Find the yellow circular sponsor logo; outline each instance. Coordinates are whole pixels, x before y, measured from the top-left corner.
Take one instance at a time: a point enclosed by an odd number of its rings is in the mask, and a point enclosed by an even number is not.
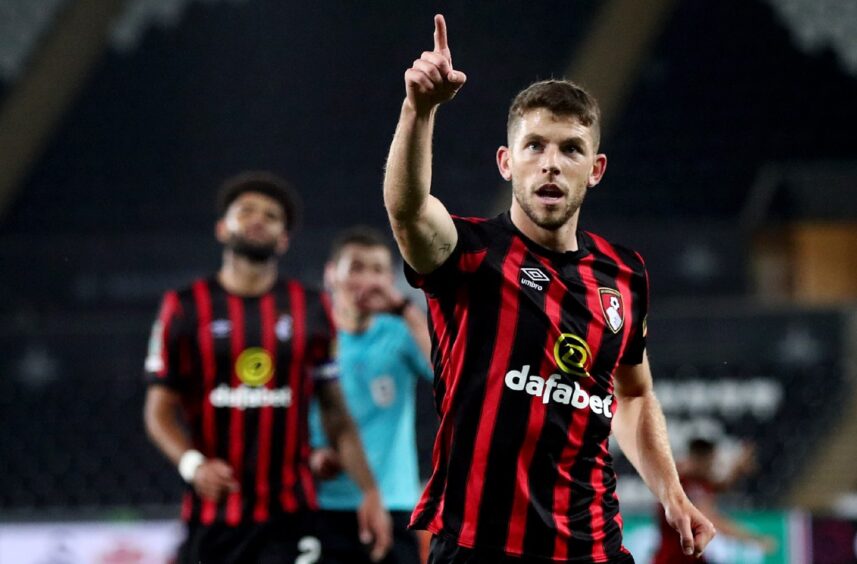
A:
[[[555,361],[559,369],[568,374],[589,377],[592,363],[592,356],[591,351],[587,343],[582,339],[574,334],[566,333],[561,333],[554,346],[554,355]]]
[[[240,354],[236,362],[235,368],[239,379],[247,385],[256,387],[265,385],[271,378],[274,372],[273,360],[270,355],[265,349],[257,347],[253,347],[245,350]]]

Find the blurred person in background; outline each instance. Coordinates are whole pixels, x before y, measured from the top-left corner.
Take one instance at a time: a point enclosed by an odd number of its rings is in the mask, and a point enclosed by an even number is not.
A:
[[[672,459],[663,413],[656,398],[646,354],[647,274],[640,255],[578,228],[579,211],[586,192],[599,183],[606,169],[606,155],[599,153],[599,112],[596,101],[577,85],[560,79],[535,83],[517,95],[508,114],[508,145],[497,149],[497,164],[502,177],[513,184],[511,210],[491,219],[453,217],[431,192],[431,144],[437,108],[454,97],[467,77],[453,66],[443,16],[435,16],[434,50],[423,53],[404,74],[406,94],[388,159],[384,184],[384,199],[393,231],[405,261],[408,281],[426,292],[438,354],[434,355],[436,403],[441,419],[434,450],[434,470],[412,518],[411,527],[432,532],[430,563],[634,562],[622,543],[622,521],[615,492],[616,478],[606,444],[612,429],[622,449],[665,508],[669,524],[679,531],[682,552],[699,556],[715,533],[713,526],[685,495]]]
[[[752,444],[744,444],[739,454],[727,472],[720,478],[715,471],[717,452],[715,443],[702,437],[689,440],[687,457],[677,464],[680,479],[686,493],[693,503],[712,521],[718,532],[730,537],[758,544],[764,552],[769,553],[775,549],[775,540],[748,530],[718,511],[716,501],[717,494],[730,490],[740,479],[749,475],[756,470],[755,449]],[[697,558],[683,554],[678,543],[678,534],[667,522],[663,508],[658,506],[658,520],[661,537],[660,545],[652,560],[653,564],[690,564],[704,562],[704,558]]]
[[[324,296],[278,274],[278,259],[286,252],[297,215],[296,195],[282,179],[268,173],[246,173],[224,182],[219,195],[220,219],[216,222],[215,235],[224,248],[221,268],[215,275],[197,280],[184,289],[167,291],[152,331],[146,365],[148,388],[144,412],[145,426],[152,441],[176,467],[188,486],[181,513],[187,524],[187,537],[180,549],[179,563],[318,562],[320,549],[313,523],[317,500],[309,464],[308,416],[310,395],[318,397],[324,427],[343,467],[360,487],[358,516],[361,534],[373,541],[372,556],[379,561],[391,543],[391,522],[362,450],[359,435],[342,398],[333,356],[335,333]]]
[[[418,538],[406,527],[420,492],[415,430],[416,385],[418,378],[432,379],[429,357],[431,344],[425,314],[401,294],[394,285],[393,255],[385,238],[374,229],[359,226],[343,232],[335,240],[325,270],[325,284],[332,296],[334,322],[337,328],[337,358],[340,370],[340,382],[347,405],[358,427],[370,466],[393,520],[394,542],[384,564],[415,564],[419,562]],[[319,479],[320,535],[326,564],[368,564],[368,554],[359,535],[357,511],[360,503],[360,490],[354,481],[341,473],[342,466],[336,451],[329,447],[321,428],[318,412],[314,408],[312,416],[312,444],[318,448],[312,453],[311,466]]]

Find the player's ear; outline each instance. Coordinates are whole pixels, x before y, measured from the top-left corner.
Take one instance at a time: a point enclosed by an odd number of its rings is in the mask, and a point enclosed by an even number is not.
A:
[[[287,232],[283,232],[277,239],[276,248],[276,252],[280,255],[285,254],[289,247],[290,240]]]
[[[215,224],[215,236],[218,241],[223,244],[227,243],[228,238],[228,234],[225,217],[221,217]]]
[[[589,176],[587,186],[591,188],[597,185],[601,180],[606,172],[607,164],[607,158],[605,154],[597,154],[595,157],[592,169]]]
[[[509,148],[505,146],[500,146],[497,151],[496,157],[498,169],[501,175],[506,181],[510,181],[512,177],[510,165],[511,152]]]
[[[334,287],[335,283],[335,274],[336,264],[332,261],[327,261],[325,264],[323,276],[323,282],[325,290],[332,291]]]

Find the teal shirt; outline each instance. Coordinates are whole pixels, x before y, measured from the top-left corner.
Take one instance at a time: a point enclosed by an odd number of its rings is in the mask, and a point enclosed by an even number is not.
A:
[[[418,500],[420,492],[415,430],[416,379],[421,376],[431,382],[433,377],[431,368],[410,333],[404,320],[397,316],[381,314],[373,317],[370,327],[363,333],[338,332],[339,381],[350,412],[358,427],[370,467],[379,486],[385,504],[389,510],[411,511]],[[332,510],[357,510],[362,499],[360,488],[343,472],[334,479],[318,482],[319,507]],[[312,447],[319,447],[328,444],[322,429],[318,405],[314,400],[310,417]]]

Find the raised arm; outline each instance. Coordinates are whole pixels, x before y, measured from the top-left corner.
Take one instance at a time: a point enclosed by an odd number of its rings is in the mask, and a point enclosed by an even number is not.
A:
[[[431,146],[436,110],[439,105],[452,99],[467,79],[463,72],[453,69],[451,54],[448,44],[444,17],[438,14],[435,18],[434,49],[423,53],[405,73],[406,96],[387,161],[384,183],[384,200],[394,235],[404,259],[419,273],[428,273],[440,266],[451,254],[457,242],[457,233],[449,213],[441,202],[430,194],[431,178]]]
[[[681,486],[669,443],[664,415],[653,390],[652,377],[647,357],[644,353],[642,364],[635,365],[620,365],[616,372],[616,393],[618,405],[613,424],[613,431],[622,450],[634,466],[647,485],[665,508],[667,522],[680,533],[682,547],[685,554],[699,556],[715,534],[714,526],[690,501]]]

